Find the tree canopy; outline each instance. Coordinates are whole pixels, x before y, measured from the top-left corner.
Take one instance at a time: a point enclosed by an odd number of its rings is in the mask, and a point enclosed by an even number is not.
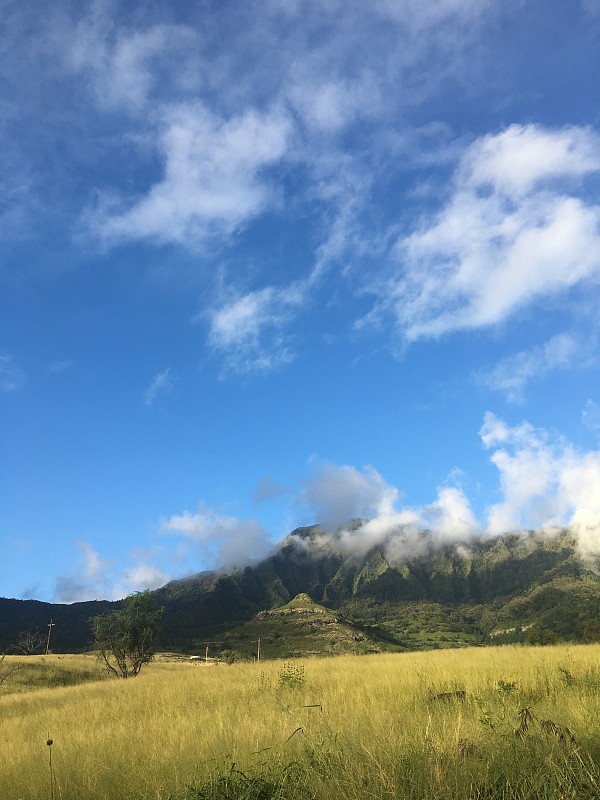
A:
[[[131,595],[125,598],[123,609],[106,614],[95,616],[90,620],[92,629],[100,655],[109,671],[123,678],[138,675],[143,665],[152,661],[161,627],[163,608],[157,608],[155,600],[150,590]]]

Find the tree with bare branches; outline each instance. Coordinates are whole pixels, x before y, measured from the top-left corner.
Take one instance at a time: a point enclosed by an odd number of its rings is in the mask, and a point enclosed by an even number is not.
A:
[[[45,640],[45,636],[36,626],[20,633],[19,634],[15,643],[14,649],[25,655],[32,655],[42,650]]]
[[[0,656],[0,687],[9,677],[9,676],[21,668],[21,664],[4,664],[7,653],[2,653]]]

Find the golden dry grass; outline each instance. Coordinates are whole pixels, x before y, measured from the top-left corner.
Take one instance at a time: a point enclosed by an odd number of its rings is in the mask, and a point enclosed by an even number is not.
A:
[[[3,800],[37,800],[54,795],[57,800],[161,800],[184,796],[186,785],[203,786],[215,769],[226,770],[231,763],[247,774],[281,775],[284,766],[295,763],[295,779],[270,797],[361,798],[371,797],[444,798],[548,798],[561,795],[544,793],[551,783],[592,791],[599,782],[592,760],[600,757],[600,645],[535,648],[507,647],[303,660],[304,674],[285,669],[280,661],[203,668],[192,664],[160,661],[149,666],[135,679],[90,682],[62,688],[49,688],[0,696],[0,769]],[[530,708],[535,720],[525,739],[515,736],[519,709]],[[538,724],[542,719],[573,732],[577,743],[566,743]],[[465,690],[467,699],[435,700],[435,694]],[[56,783],[50,787],[48,735],[53,739],[52,752]],[[221,785],[211,797],[225,796]],[[522,781],[532,781],[528,795]]]

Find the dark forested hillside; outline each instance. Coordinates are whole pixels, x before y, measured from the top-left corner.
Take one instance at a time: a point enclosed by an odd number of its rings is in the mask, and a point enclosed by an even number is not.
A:
[[[89,618],[120,606],[120,602],[116,603],[105,601],[93,601],[70,604],[53,604],[30,600],[21,600],[0,598],[0,653],[16,645],[24,632],[36,630],[40,633],[45,645],[47,641],[48,625],[52,621],[50,649],[56,652],[75,652],[89,648],[93,639],[89,623]]]

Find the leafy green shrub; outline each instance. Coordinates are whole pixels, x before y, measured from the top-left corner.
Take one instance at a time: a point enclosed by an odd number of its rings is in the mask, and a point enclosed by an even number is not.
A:
[[[239,654],[234,650],[230,649],[226,649],[221,652],[220,657],[226,664],[231,665],[239,661]]]

